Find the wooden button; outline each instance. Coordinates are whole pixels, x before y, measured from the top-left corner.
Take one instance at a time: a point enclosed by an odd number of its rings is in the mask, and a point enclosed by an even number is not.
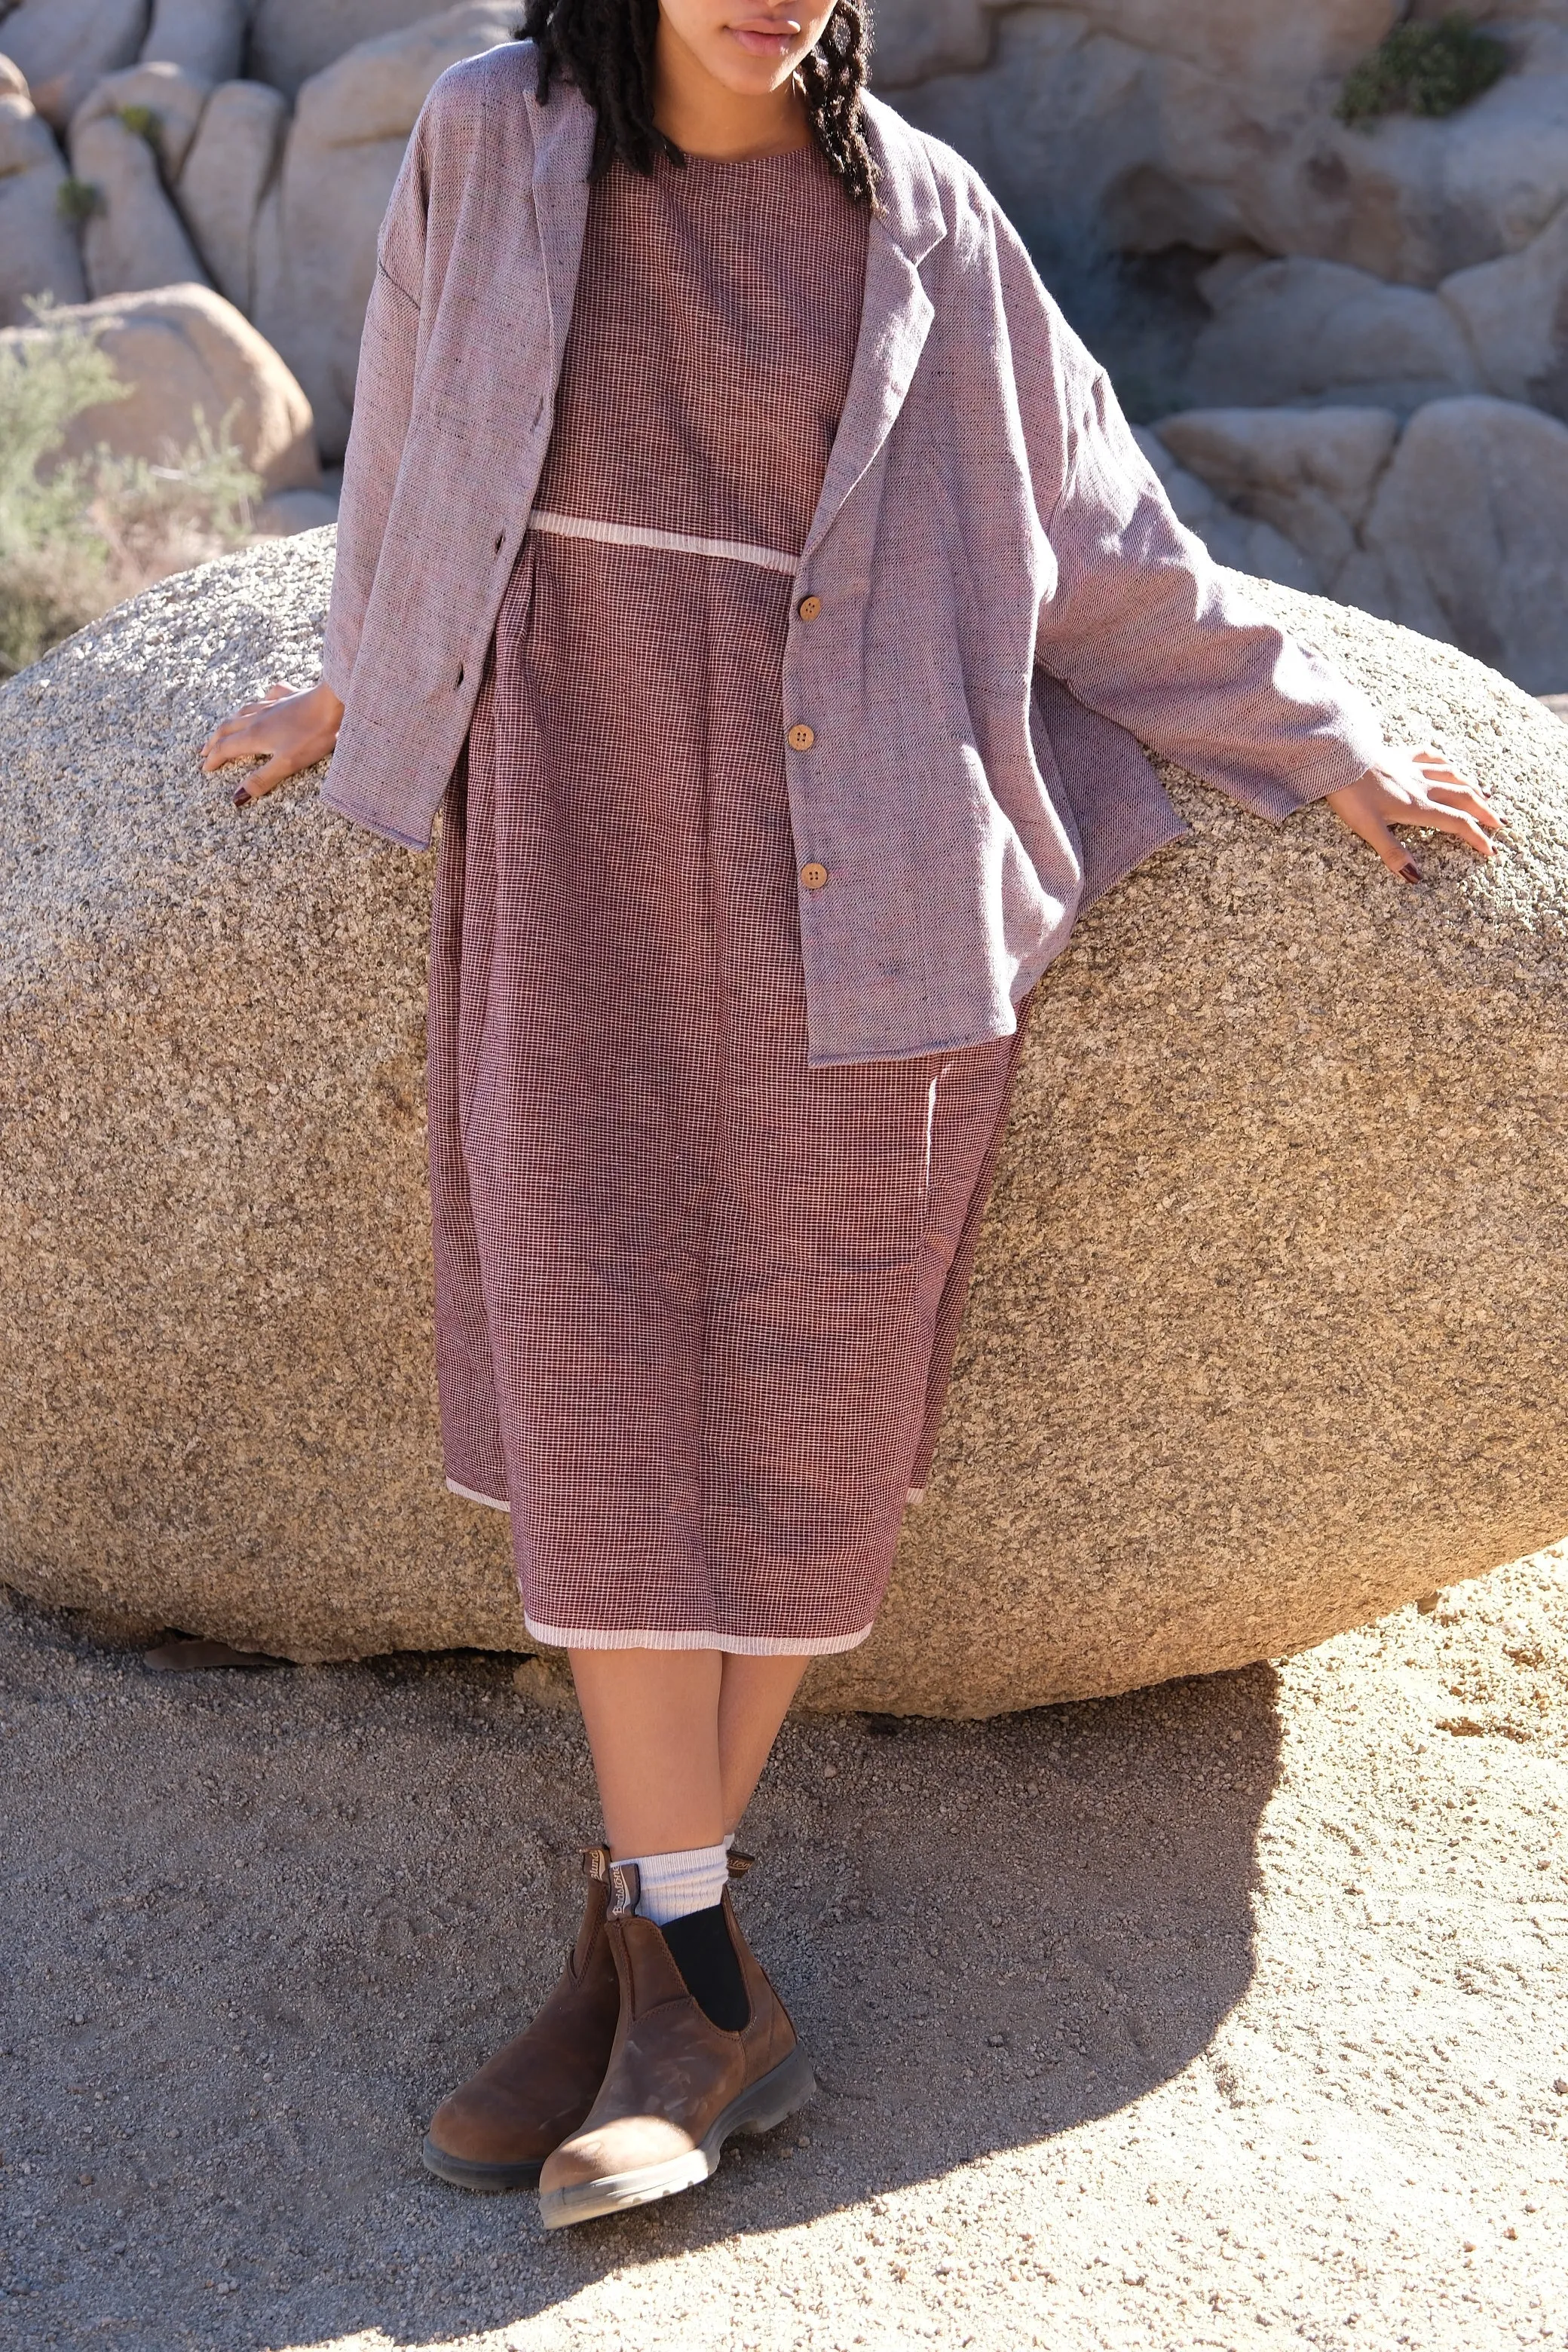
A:
[[[828,878],[827,869],[818,862],[808,863],[801,868],[800,879],[804,887],[810,891],[818,891],[824,887]]]
[[[803,722],[792,725],[788,730],[787,739],[789,745],[797,751],[810,751],[816,740],[814,730],[807,724]]]
[[[816,594],[808,594],[799,604],[797,608],[799,617],[804,621],[809,623],[819,617],[822,610],[822,601]]]

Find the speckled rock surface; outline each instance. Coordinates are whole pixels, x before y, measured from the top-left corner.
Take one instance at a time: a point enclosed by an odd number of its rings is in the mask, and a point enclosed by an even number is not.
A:
[[[1568,740],[1552,714],[1460,655],[1358,614],[1263,586],[1256,593],[1361,679],[1399,735],[1436,736],[1492,788],[1518,831],[1489,873],[1432,846],[1426,889],[1399,888],[1321,813],[1272,832],[1192,782],[1174,780],[1195,829],[1093,913],[1046,986],[1024,1071],[931,1490],[907,1527],[888,1608],[866,1649],[812,1670],[816,1704],[963,1716],[1101,1693],[1276,1655],[1542,1547],[1568,1528],[1568,1448],[1558,1412],[1568,1213],[1562,1139],[1568,1112]],[[211,719],[268,676],[310,673],[327,594],[329,535],[263,548],[166,583],[57,652],[0,695],[5,1113],[0,1155],[0,1578],[39,1599],[165,1622],[306,1659],[451,1644],[525,1648],[500,1527],[441,1489],[431,1368],[419,1066],[428,865],[353,833],[298,784],[242,822],[195,762]]]
[[[453,1643],[527,1647],[496,1521],[445,1494],[437,1436],[422,1111],[423,1012],[430,863],[385,846],[325,812],[304,782],[244,822],[199,769],[199,742],[224,710],[273,676],[313,676],[330,582],[333,535],[322,530],[171,579],[24,673],[0,698],[4,1114],[0,1139],[0,1577],[38,1596],[72,1596],[304,1658]]]

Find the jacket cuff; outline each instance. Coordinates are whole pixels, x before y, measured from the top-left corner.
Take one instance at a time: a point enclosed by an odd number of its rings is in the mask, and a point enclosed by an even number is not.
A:
[[[347,704],[353,665],[352,659],[347,658],[334,646],[330,644],[323,648],[321,675],[322,682],[328,685],[340,702]]]
[[[1375,730],[1375,741],[1370,741],[1359,730],[1323,746],[1320,757],[1305,764],[1281,796],[1288,804],[1280,809],[1280,821],[1357,782],[1376,761],[1386,747],[1381,731]]]

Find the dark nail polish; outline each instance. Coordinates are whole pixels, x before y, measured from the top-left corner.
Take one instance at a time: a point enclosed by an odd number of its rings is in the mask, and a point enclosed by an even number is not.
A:
[[[1402,877],[1407,883],[1419,884],[1423,877],[1417,869],[1407,864],[1400,869]]]
[[[234,803],[237,808],[244,808],[250,803],[251,796],[248,791],[242,786],[234,793]]]

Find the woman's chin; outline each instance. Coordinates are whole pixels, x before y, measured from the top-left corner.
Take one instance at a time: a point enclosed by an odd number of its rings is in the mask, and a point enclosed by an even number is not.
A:
[[[714,54],[703,59],[714,78],[737,95],[762,98],[774,93],[789,81],[799,61],[791,47],[784,47],[741,33],[728,33]]]

